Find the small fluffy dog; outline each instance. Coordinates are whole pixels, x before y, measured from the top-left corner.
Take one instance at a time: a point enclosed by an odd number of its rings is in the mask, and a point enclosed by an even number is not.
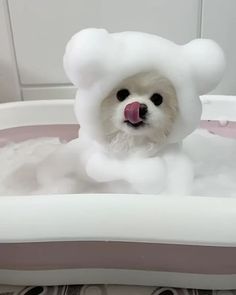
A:
[[[50,175],[54,174],[53,178],[61,185],[60,189],[62,192],[105,193],[176,193],[186,194],[190,192],[193,176],[192,166],[189,160],[182,152],[179,144],[168,144],[167,140],[178,115],[178,101],[174,87],[168,79],[155,72],[140,73],[124,80],[101,102],[99,115],[105,140],[102,146],[90,139],[79,138],[69,143],[67,147],[46,161],[47,166],[50,161],[50,166],[55,167],[55,163],[60,163],[56,170],[50,172]],[[47,169],[41,169],[40,178],[44,183],[51,180]],[[68,175],[76,175],[76,184],[69,179]],[[52,192],[58,191],[52,183]],[[81,99],[78,91],[77,100]]]

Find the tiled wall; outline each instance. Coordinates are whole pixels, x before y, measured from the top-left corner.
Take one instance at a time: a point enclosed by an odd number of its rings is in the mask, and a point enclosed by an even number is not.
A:
[[[98,0],[0,0],[0,101],[42,99],[65,98],[72,98],[75,91],[65,76],[62,66],[62,58],[65,45],[72,34],[85,27],[104,27],[112,31],[137,30],[155,33],[181,44],[198,37],[214,38],[225,50],[228,62],[227,72],[224,79],[214,92],[220,94],[236,94],[235,74],[236,70],[236,0]]]

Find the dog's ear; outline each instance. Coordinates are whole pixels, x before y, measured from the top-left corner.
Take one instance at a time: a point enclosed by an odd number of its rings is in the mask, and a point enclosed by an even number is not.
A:
[[[190,64],[193,75],[199,94],[204,94],[214,89],[220,81],[223,75],[225,67],[225,59],[224,54],[222,50],[217,43],[212,40],[206,39],[196,39],[183,46],[184,51]]]
[[[67,45],[63,60],[65,72],[72,83],[80,87],[91,87],[96,81],[101,79],[105,74],[106,76],[108,70],[110,58],[112,55],[113,41],[111,36],[106,30],[102,29],[97,29],[90,28],[81,31],[73,36]]]

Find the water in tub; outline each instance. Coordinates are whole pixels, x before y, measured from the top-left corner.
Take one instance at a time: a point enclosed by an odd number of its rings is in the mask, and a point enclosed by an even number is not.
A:
[[[80,189],[76,177],[73,173],[59,180],[55,179],[51,182],[40,184],[37,177],[38,168],[42,162],[45,165],[50,165],[50,169],[63,169],[58,162],[58,156],[56,163],[48,163],[47,159],[50,154],[58,155],[62,149],[66,149],[66,143],[62,143],[58,138],[39,138],[17,143],[10,143],[0,149],[0,161],[1,165],[0,174],[0,195],[12,195],[48,193],[79,193]],[[184,149],[193,161],[195,169],[195,178],[193,188],[193,195],[204,196],[232,197],[236,196],[236,139],[227,138],[212,134],[205,130],[197,130],[184,140]]]

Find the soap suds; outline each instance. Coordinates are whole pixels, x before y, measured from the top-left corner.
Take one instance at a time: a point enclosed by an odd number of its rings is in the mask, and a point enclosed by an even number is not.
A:
[[[58,138],[40,138],[38,139],[29,140],[19,143],[11,143],[0,149],[0,162],[1,166],[0,175],[0,195],[34,195],[42,193],[79,193],[79,187],[77,183],[75,175],[71,175],[55,181],[47,186],[42,187],[39,183],[37,177],[38,168],[42,162],[45,162],[50,154],[57,153],[58,149],[66,148],[66,144],[60,142]],[[195,173],[195,179],[193,189],[193,195],[204,196],[227,197],[236,197],[236,139],[225,138],[211,134],[204,130],[197,130],[192,135],[188,136],[184,142],[184,149],[194,163]]]

